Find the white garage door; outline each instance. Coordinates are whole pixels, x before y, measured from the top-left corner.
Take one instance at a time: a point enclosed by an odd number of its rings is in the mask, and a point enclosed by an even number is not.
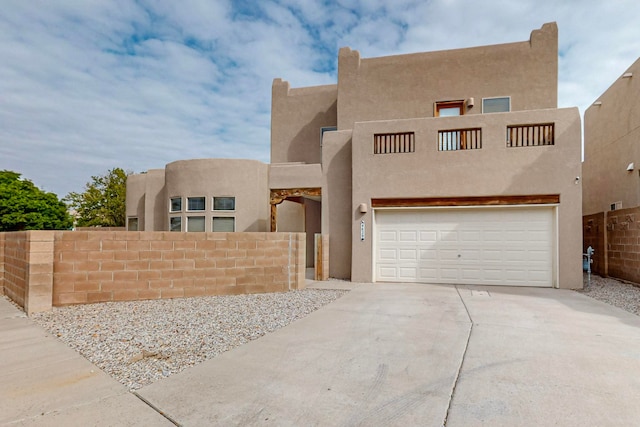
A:
[[[554,233],[553,208],[548,207],[508,208],[478,208],[403,210],[375,210],[375,275],[377,281],[438,283],[455,284],[475,284],[549,287],[553,285]]]

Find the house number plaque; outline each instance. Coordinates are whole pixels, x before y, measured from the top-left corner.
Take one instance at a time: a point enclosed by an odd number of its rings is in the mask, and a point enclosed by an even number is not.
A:
[[[365,224],[364,220],[362,220],[360,226],[360,237],[361,241],[364,241],[365,239]]]

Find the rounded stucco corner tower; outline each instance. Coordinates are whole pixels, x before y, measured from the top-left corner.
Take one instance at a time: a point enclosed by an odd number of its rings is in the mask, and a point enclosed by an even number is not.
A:
[[[193,231],[266,231],[269,217],[268,182],[268,165],[254,160],[224,159],[193,159],[173,162],[167,165],[165,170],[166,190],[166,211],[170,230]]]
[[[128,223],[137,225],[139,231],[227,231],[250,232],[267,231],[269,214],[268,165],[259,161],[235,159],[193,159],[172,162],[163,169],[150,171],[145,174],[131,175],[128,180],[127,205]]]

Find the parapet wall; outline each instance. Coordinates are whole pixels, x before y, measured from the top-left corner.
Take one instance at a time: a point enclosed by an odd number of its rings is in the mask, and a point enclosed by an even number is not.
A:
[[[160,232],[92,231],[29,231],[0,234],[0,287],[4,293],[30,313],[49,310],[54,306],[85,303],[199,296],[288,291],[303,288],[305,283],[305,233],[182,233]]]

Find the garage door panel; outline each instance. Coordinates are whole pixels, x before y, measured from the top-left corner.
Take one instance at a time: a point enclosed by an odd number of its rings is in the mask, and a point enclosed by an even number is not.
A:
[[[444,230],[440,232],[440,240],[444,242],[457,242],[458,240],[458,232],[453,230]]]
[[[394,242],[398,240],[397,238],[397,234],[395,231],[381,230],[379,234],[379,241],[383,243],[386,242]]]
[[[418,259],[418,249],[416,248],[414,249],[400,249],[399,252],[399,261],[408,261],[406,260],[414,261]]]
[[[414,282],[486,284],[552,286],[553,257],[553,208],[526,208],[437,209],[376,211],[376,255],[376,280]]]
[[[436,268],[420,268],[419,271],[419,279],[430,282],[433,281],[437,280],[438,275],[437,274],[438,272]]]
[[[458,254],[460,253],[456,250],[447,249],[443,249],[439,251],[439,256],[438,258],[442,261],[454,261],[458,259]]]
[[[441,268],[440,271],[440,277],[446,280],[447,279],[458,279],[458,269],[450,268]]]
[[[472,231],[462,231],[460,236],[462,242],[470,242],[468,243],[475,242],[481,242],[482,240],[482,234],[481,230],[474,230]]]
[[[417,237],[418,234],[417,231],[402,230],[399,232],[399,236],[398,241],[403,242],[417,242],[418,238]]]
[[[422,242],[426,243],[435,242],[437,241],[437,231],[433,231],[429,230],[431,231],[420,231],[419,236],[419,241]]]
[[[436,260],[437,258],[437,250],[435,249],[420,249],[420,260]]]
[[[393,281],[399,276],[395,267],[381,266],[380,267],[378,271],[378,274],[381,280],[389,280]]]
[[[401,267],[398,269],[400,278],[409,279],[415,279],[417,276],[417,268],[415,267]]]
[[[503,233],[500,231],[485,230],[483,233],[483,240],[485,243],[490,242],[502,242],[503,240]]]

